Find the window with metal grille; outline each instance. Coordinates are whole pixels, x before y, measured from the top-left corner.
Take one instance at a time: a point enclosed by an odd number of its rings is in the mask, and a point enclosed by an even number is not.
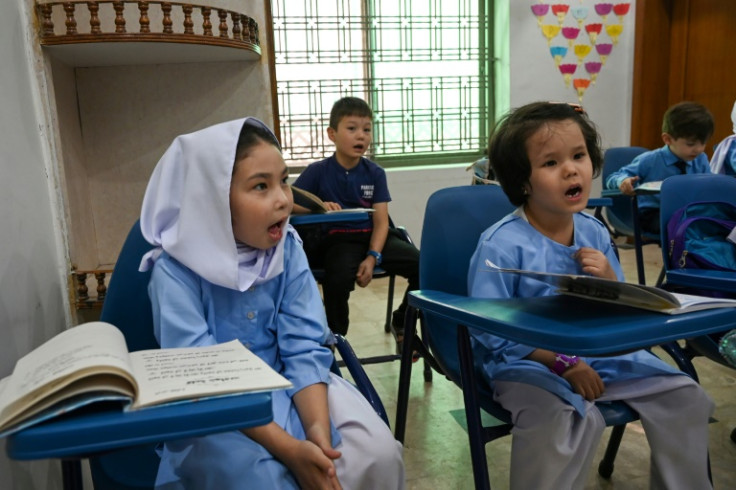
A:
[[[385,166],[473,160],[484,149],[493,112],[490,76],[490,0],[273,0],[273,10],[277,90],[284,157],[289,165],[302,166],[331,155],[335,148],[325,135],[333,102],[344,96],[362,97],[370,104],[374,112],[373,144],[367,156]]]

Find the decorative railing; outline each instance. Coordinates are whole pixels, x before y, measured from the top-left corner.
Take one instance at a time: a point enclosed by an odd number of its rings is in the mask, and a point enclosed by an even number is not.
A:
[[[72,270],[72,279],[74,287],[74,305],[76,309],[83,309],[102,308],[107,291],[107,275],[112,273],[113,270],[105,269],[87,271],[77,270]],[[96,281],[96,296],[89,295],[89,288],[87,284],[87,278],[93,275]]]
[[[246,49],[260,54],[259,32],[257,22],[247,15],[229,10],[185,3],[158,1],[108,0],[90,1],[73,1],[41,3],[36,4],[40,27],[40,43],[47,46],[64,44],[114,42],[160,42],[211,45]]]

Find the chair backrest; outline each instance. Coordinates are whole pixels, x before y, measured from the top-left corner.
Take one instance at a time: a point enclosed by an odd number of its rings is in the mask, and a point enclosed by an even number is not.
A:
[[[667,255],[668,245],[667,224],[674,213],[679,209],[690,203],[708,201],[730,202],[736,205],[736,178],[718,174],[692,174],[688,175],[677,175],[667,178],[662,184],[660,195],[660,224],[661,228],[660,239],[664,262],[666,268],[669,261]]]
[[[432,194],[427,202],[422,233],[420,260],[420,288],[441,291],[459,295],[467,295],[467,277],[470,258],[475,250],[481,233],[514,209],[500,187],[495,185],[477,186],[469,185],[441,189]],[[459,378],[459,365],[455,325],[441,318],[425,314],[426,339],[435,357],[447,375],[457,382]]]
[[[694,174],[690,175],[677,175],[670,177],[663,181],[660,194],[660,220],[661,232],[660,241],[665,269],[669,269],[669,238],[667,234],[667,224],[672,216],[677,210],[690,203],[708,201],[714,201],[729,202],[736,205],[736,178],[719,174]],[[699,354],[724,365],[728,365],[718,351],[718,345],[711,336],[702,336],[692,339],[688,339],[688,344]]]
[[[612,197],[612,205],[605,210],[607,220],[616,232],[622,235],[629,236],[634,236],[633,225],[633,217],[630,197],[624,196]],[[624,166],[632,162],[634,158],[648,150],[646,148],[635,146],[629,146],[625,147],[613,147],[606,150],[604,154],[604,160],[602,174],[603,186],[610,175]]]
[[[151,272],[138,272],[141,257],[153,247],[143,238],[138,221],[133,226],[123,246],[113,271],[101,314],[100,320],[114,325],[120,329],[124,335],[129,351],[159,348],[153,333],[153,315],[147,288]],[[95,488],[110,490],[135,489],[149,489],[154,487],[160,457],[155,453],[156,443],[132,447],[88,459]]]

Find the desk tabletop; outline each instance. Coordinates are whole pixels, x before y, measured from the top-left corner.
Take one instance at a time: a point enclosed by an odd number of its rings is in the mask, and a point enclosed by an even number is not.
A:
[[[34,426],[7,437],[6,452],[11,459],[21,460],[73,457],[77,458],[105,451],[136,445],[197,436],[267,424],[272,420],[271,393],[251,393],[178,403],[126,412],[116,409],[69,415]]]
[[[368,218],[372,210],[367,210],[363,211],[359,210],[342,210],[338,212],[324,213],[296,214],[291,215],[290,220],[290,224],[295,225],[318,224],[338,222],[349,222],[362,221]]]
[[[465,297],[437,291],[417,290],[409,293],[409,304],[472,328],[484,331],[517,342],[558,352],[581,355],[602,355],[630,351],[680,339],[736,328],[736,308],[720,308],[675,315],[668,315],[625,306],[559,295],[546,297],[494,300]]]

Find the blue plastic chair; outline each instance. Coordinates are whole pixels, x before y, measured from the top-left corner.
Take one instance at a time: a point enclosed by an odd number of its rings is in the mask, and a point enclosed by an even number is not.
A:
[[[422,237],[422,249],[420,257],[420,288],[467,296],[467,275],[470,258],[482,232],[514,209],[499,186],[468,186],[441,189],[430,196],[426,206]],[[493,400],[491,389],[475,371],[468,335],[458,340],[458,323],[452,319],[435,316],[409,308],[404,333],[411,336],[416,330],[417,318],[421,317],[428,358],[435,369],[463,389],[469,441],[476,488],[491,488],[486,459],[485,444],[510,433],[512,426],[509,412]],[[598,404],[608,426],[614,426],[605,457],[599,466],[599,474],[608,478],[613,470],[613,463],[626,423],[637,419],[638,415],[622,402]],[[400,441],[404,440],[407,418],[408,398],[411,373],[411,347],[405,344],[402,357],[394,436]],[[481,422],[481,408],[498,420],[494,425],[483,426]]]
[[[103,307],[100,320],[117,326],[124,334],[129,351],[160,348],[153,334],[153,315],[147,288],[151,272],[138,272],[141,257],[153,247],[142,236],[138,221],[132,228],[122,248],[112,275]],[[156,452],[156,444],[146,444],[89,457],[91,473],[95,488],[107,490],[152,489],[154,485],[160,459]],[[388,425],[388,418],[382,403],[378,395],[347,341],[341,337],[337,337],[338,351],[359,390],[368,400],[379,415]],[[335,373],[341,374],[335,362],[332,368]]]
[[[721,201],[736,204],[736,178],[730,176],[709,174],[698,174],[694,175],[679,175],[668,178],[663,183],[660,196],[661,201],[660,216],[661,230],[661,243],[665,273],[663,287],[672,290],[687,288],[699,290],[736,293],[736,274],[731,272],[699,269],[674,269],[670,267],[669,247],[669,238],[667,234],[667,224],[674,213],[689,203],[707,201]],[[730,366],[719,354],[716,342],[709,335],[687,340],[685,351],[690,358],[700,355],[724,365]],[[692,374],[696,380],[697,375],[691,366],[685,366],[687,372],[692,368]]]

